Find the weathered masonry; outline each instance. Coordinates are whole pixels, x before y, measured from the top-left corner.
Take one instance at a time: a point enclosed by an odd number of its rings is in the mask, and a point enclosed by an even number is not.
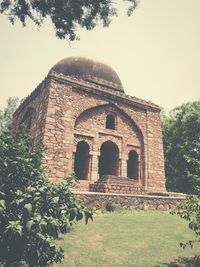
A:
[[[58,182],[74,171],[80,180],[79,190],[135,194],[144,194],[148,192],[165,192],[165,185],[163,151],[162,137],[160,121],[160,108],[154,104],[125,94],[119,77],[112,68],[104,64],[85,58],[72,57],[61,60],[50,70],[47,76],[35,90],[24,101],[14,114],[14,128],[24,121],[30,130],[31,135],[37,143],[41,142],[46,146],[47,150],[45,157],[46,165],[50,171],[49,178],[53,181]]]

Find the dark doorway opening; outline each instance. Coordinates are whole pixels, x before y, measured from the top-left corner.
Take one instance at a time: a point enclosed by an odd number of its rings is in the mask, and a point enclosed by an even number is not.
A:
[[[107,129],[111,129],[115,130],[115,119],[114,115],[109,114],[108,116],[107,114],[106,121],[106,127]]]
[[[110,141],[106,141],[108,142],[105,142],[101,145],[99,161],[99,172],[100,178],[104,175],[113,175],[118,176],[119,170],[119,150],[117,146],[117,145]]]
[[[82,141],[77,144],[77,145],[75,157],[74,171],[78,179],[83,180],[84,180],[88,179],[89,165],[89,146],[86,142]]]
[[[133,151],[130,151],[129,154],[127,164],[127,177],[132,179],[136,179],[138,176],[138,156],[137,152]]]

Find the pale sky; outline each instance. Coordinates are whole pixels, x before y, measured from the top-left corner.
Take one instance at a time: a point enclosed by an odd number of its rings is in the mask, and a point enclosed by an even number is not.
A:
[[[109,28],[105,28],[99,27],[92,31],[80,30],[79,34],[81,41],[73,43],[62,40],[62,41],[55,37],[51,24],[47,23],[38,30],[36,26],[30,23],[24,29],[19,22],[13,27],[5,16],[0,15],[0,71],[1,75],[0,84],[0,109],[4,107],[7,98],[16,96],[23,98],[32,92],[35,88],[45,77],[52,66],[60,60],[66,57],[75,56],[83,56],[96,59],[113,67],[118,74],[121,80],[126,93],[130,95],[154,102],[162,107],[167,111],[186,102],[200,99],[200,0],[140,0],[140,4],[131,17],[124,16],[125,10],[121,11],[121,15],[114,19]]]

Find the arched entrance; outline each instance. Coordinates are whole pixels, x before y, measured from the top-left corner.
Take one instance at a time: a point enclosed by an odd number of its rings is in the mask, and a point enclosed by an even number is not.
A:
[[[139,178],[138,177],[138,155],[136,151],[133,150],[129,152],[127,164],[127,177],[133,179]]]
[[[81,141],[77,144],[75,158],[74,171],[78,179],[83,180],[84,180],[88,179],[89,165],[89,146],[85,141]]]
[[[99,172],[100,178],[104,175],[113,175],[118,176],[119,170],[119,150],[117,146],[117,145],[110,141],[106,141],[101,145],[99,161]]]

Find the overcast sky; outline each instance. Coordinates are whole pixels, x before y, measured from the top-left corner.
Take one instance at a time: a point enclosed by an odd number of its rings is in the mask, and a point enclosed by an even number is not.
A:
[[[57,39],[54,34],[51,24],[47,22],[44,26],[39,29],[30,22],[24,29],[18,22],[14,27],[10,24],[5,16],[0,15],[0,71],[1,75],[0,84],[0,109],[4,107],[7,98],[17,96],[21,98],[27,96],[44,78],[52,66],[60,60],[66,57],[73,56],[83,56],[96,59],[113,67],[120,77],[126,93],[147,100],[149,100],[163,107],[167,111],[183,103],[200,99],[200,0],[140,0],[140,4],[131,17],[127,17],[124,10],[121,9],[121,15],[113,21],[109,28],[105,28],[99,27],[91,31],[80,30],[79,34],[81,41],[73,43]]]

